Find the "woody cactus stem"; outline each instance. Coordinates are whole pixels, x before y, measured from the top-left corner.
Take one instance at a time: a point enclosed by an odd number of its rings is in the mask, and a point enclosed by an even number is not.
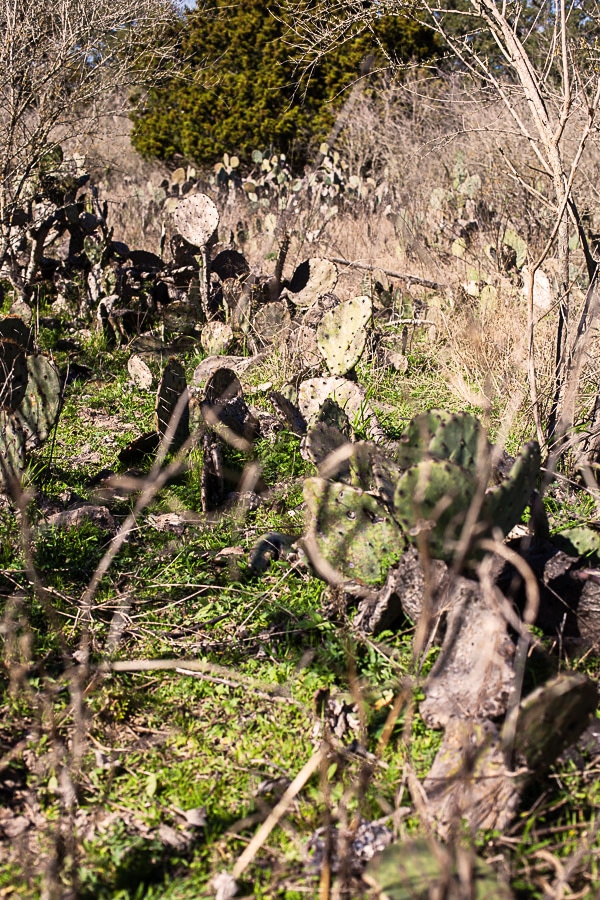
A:
[[[202,245],[200,249],[200,253],[202,268],[201,276],[199,280],[201,301],[203,312],[207,322],[210,318],[209,311],[210,285],[210,266],[209,251],[207,245]]]
[[[289,248],[291,239],[289,234],[286,233],[280,245],[274,275],[278,292],[280,292],[283,278],[283,271]]]

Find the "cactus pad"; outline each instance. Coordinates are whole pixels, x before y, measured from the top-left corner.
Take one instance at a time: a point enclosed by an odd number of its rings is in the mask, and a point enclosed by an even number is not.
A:
[[[167,363],[158,387],[155,412],[156,429],[163,439],[166,434],[177,407],[180,397],[187,394],[187,384],[183,366],[175,358],[171,358]],[[181,413],[177,422],[169,449],[177,451],[189,436],[189,407],[187,400],[181,408]]]
[[[469,471],[453,463],[436,460],[424,460],[406,471],[398,481],[394,495],[394,515],[402,529],[413,542],[418,532],[425,530],[427,534],[430,554],[435,558],[447,560],[452,558],[455,544],[461,533],[466,513],[476,492],[477,480]]]
[[[348,438],[336,427],[323,422],[318,422],[309,428],[301,443],[300,451],[303,458],[310,461],[317,467],[334,451],[348,443]],[[341,471],[336,474],[341,475]]]
[[[0,340],[6,340],[11,341],[18,345],[24,352],[31,352],[33,348],[33,335],[31,330],[19,316],[14,315],[10,315],[0,320]]]
[[[354,367],[363,353],[367,336],[366,326],[372,316],[372,302],[369,296],[360,296],[339,304],[332,309],[325,312],[317,328],[317,344],[330,372],[335,375],[344,375]]]
[[[0,486],[8,484],[11,479],[18,479],[26,467],[25,434],[21,426],[8,411],[0,410]]]
[[[307,368],[320,370],[323,362],[321,354],[318,348],[315,329],[307,325],[302,324],[292,331],[288,343],[288,348],[290,356],[298,369],[306,370]]]
[[[236,436],[250,443],[260,435],[260,424],[248,407],[245,401],[241,384],[235,372],[223,366],[215,371],[206,382],[203,397],[200,404],[200,410],[203,418],[207,425],[214,430],[227,441],[231,442]]]
[[[354,428],[364,428],[371,438],[377,439],[381,433],[381,428],[372,408],[366,399],[366,391],[360,386],[353,382],[338,376],[331,376],[327,378],[319,378],[309,379],[301,383],[298,394],[298,405],[305,419],[309,422],[316,419],[325,400],[330,397],[344,410]]]
[[[353,487],[319,478],[310,478],[305,480],[304,497],[307,508],[309,534],[314,537],[318,551],[324,559],[346,579],[356,579],[371,584],[381,584],[385,579],[389,566],[400,558],[404,549],[404,541],[401,531],[391,515],[379,501],[369,494]]]
[[[173,213],[173,220],[177,229],[184,239],[194,246],[200,248],[209,246],[214,239],[219,222],[219,215],[216,205],[207,195],[199,193],[197,194],[189,195],[179,202]]]
[[[233,341],[233,331],[230,325],[226,323],[218,321],[211,321],[202,327],[201,338],[201,344],[208,356],[219,355],[225,353]]]
[[[263,345],[274,343],[281,343],[287,339],[291,325],[291,319],[290,314],[285,303],[281,301],[275,301],[261,306],[256,313],[252,324],[254,333]]]
[[[511,468],[507,477],[501,484],[488,491],[485,496],[482,510],[481,517],[489,526],[499,528],[505,535],[520,521],[522,514],[529,502],[531,493],[535,487],[540,468],[541,460],[540,448],[536,441],[532,441],[525,445]]]
[[[60,377],[57,368],[42,354],[27,358],[28,381],[24,397],[20,405],[13,413],[13,417],[25,436],[27,448],[32,449],[41,445],[48,437],[55,425],[59,415],[62,397]]]
[[[379,900],[429,900],[433,897],[443,897],[447,900],[457,900],[465,895],[464,873],[469,872],[469,896],[475,900],[487,900],[492,897],[496,900],[513,900],[512,891],[499,879],[491,865],[478,858],[472,859],[468,851],[459,845],[455,858],[447,846],[424,837],[389,845],[370,861],[363,877]]]
[[[393,502],[396,485],[402,474],[402,470],[398,464],[384,453],[378,446],[370,442],[359,442],[354,445],[354,453],[350,460],[350,478],[353,485],[377,494],[389,508],[393,508]]]
[[[478,450],[480,445],[482,427],[478,419],[467,413],[452,414],[443,410],[431,410],[413,418],[400,438],[397,454],[398,462],[408,466],[424,458],[446,460],[471,469],[475,468]]]
[[[600,532],[588,526],[578,526],[564,529],[552,536],[552,543],[566,553],[572,556],[583,556],[589,561],[597,565],[600,561]]]
[[[232,278],[238,279],[246,277],[250,271],[249,265],[245,257],[237,251],[232,249],[226,249],[217,254],[217,255],[211,263],[211,271],[217,274],[222,281]]]
[[[311,305],[323,295],[333,290],[337,282],[338,272],[336,265],[328,259],[315,257],[303,261],[296,269],[288,286],[291,299],[296,306],[306,307]]]
[[[0,340],[0,409],[7,410],[15,410],[23,400],[27,386],[28,378],[26,355],[20,345],[11,340]]]
[[[586,675],[572,672],[560,674],[532,692],[508,715],[504,728],[504,734],[515,734],[515,750],[523,755],[530,769],[538,771],[551,765],[565,748],[573,744],[589,724],[598,704],[598,688]]]

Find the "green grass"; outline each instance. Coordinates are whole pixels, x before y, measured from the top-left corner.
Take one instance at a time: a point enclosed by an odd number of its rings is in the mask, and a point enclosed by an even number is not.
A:
[[[73,382],[68,389],[55,443],[33,453],[27,477],[32,490],[33,559],[48,595],[34,593],[25,568],[19,523],[11,510],[0,510],[0,591],[7,600],[3,611],[4,664],[0,684],[3,713],[0,736],[3,754],[21,740],[26,752],[6,761],[7,778],[24,786],[11,797],[17,815],[33,797],[41,818],[36,828],[39,849],[21,853],[16,844],[0,867],[0,889],[14,887],[24,899],[41,895],[45,867],[30,860],[53,856],[61,828],[62,880],[84,898],[189,900],[210,895],[209,881],[217,872],[230,870],[281,793],[315,751],[320,739],[318,698],[326,691],[349,702],[360,696],[364,729],[344,735],[342,750],[306,786],[241,879],[240,896],[287,899],[318,895],[318,875],[305,864],[305,843],[330,813],[377,819],[412,801],[402,786],[408,762],[419,778],[427,774],[441,741],[441,733],[428,728],[418,714],[419,683],[412,654],[412,628],[366,640],[346,622],[324,615],[326,585],[292,559],[279,559],[258,577],[249,568],[249,554],[259,536],[272,530],[298,537],[304,530],[302,479],[314,469],[301,458],[299,438],[284,431],[273,441],[259,440],[250,455],[228,448],[224,464],[241,472],[249,461],[258,462],[264,482],[272,491],[269,502],[242,517],[230,512],[210,523],[201,517],[180,535],[155,530],[152,516],[178,509],[200,514],[201,449],[191,450],[186,471],[170,482],[148,506],[100,586],[86,626],[93,666],[104,659],[138,661],[163,659],[205,662],[208,678],[167,670],[101,673],[83,680],[83,724],[77,711],[82,627],[79,602],[110,538],[91,523],[68,531],[45,526],[40,504],[96,499],[94,478],[102,468],[122,472],[117,453],[131,438],[153,427],[154,392],[143,393],[128,386],[125,350],[111,350],[95,335],[83,345],[77,360],[93,369],[94,380]],[[593,825],[600,800],[591,754],[582,763],[566,759],[528,791],[510,835],[487,834],[477,837],[481,854],[505,860],[520,898],[542,897],[542,879],[552,876],[552,865],[533,854],[542,849],[565,860]],[[462,408],[442,381],[433,357],[417,345],[406,376],[397,377],[359,365],[358,376],[390,437],[398,436],[411,415],[431,407]],[[377,753],[395,694],[405,678],[412,682],[412,710],[402,709],[381,755],[365,777],[365,755]],[[554,528],[568,510],[569,521],[589,517],[594,510],[583,494],[570,492],[568,507],[560,494],[545,501]],[[65,763],[71,766],[77,790],[76,814],[67,810],[61,771]],[[110,504],[117,526],[125,520],[135,498]],[[402,822],[403,833],[417,833],[423,825],[415,813]],[[206,824],[188,828],[184,813],[201,809]],[[590,654],[579,666],[596,678],[600,662]],[[61,335],[58,330],[41,333],[41,344],[51,350]],[[82,724],[88,735],[78,758],[72,742]],[[531,687],[545,676],[533,660],[526,676]],[[590,889],[599,882],[595,856],[585,872]],[[419,675],[424,678],[439,651],[434,646]],[[193,353],[184,361],[189,378],[200,357]],[[270,377],[268,367],[255,374],[256,385]],[[536,858],[534,878],[527,861]],[[68,358],[57,351],[59,365]]]

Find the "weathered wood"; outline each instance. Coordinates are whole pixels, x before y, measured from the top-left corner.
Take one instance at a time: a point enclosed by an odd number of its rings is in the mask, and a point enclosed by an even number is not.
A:
[[[540,585],[540,608],[535,624],[547,634],[574,639],[587,646],[600,646],[600,569],[591,568],[585,557],[574,557],[558,549],[550,542],[537,542],[529,548],[521,550],[521,554],[532,569]],[[507,565],[499,577],[499,586],[511,598],[522,604],[523,582],[512,566]]]

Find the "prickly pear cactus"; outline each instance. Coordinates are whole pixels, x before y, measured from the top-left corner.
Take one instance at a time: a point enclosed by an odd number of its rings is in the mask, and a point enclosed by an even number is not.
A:
[[[314,378],[303,381],[298,391],[298,405],[305,419],[309,422],[314,421],[327,398],[334,400],[346,413],[354,428],[363,428],[373,440],[379,440],[384,434],[372,408],[367,400],[365,389],[353,382],[339,376],[331,376],[327,378]]]
[[[474,497],[477,487],[477,479],[467,470],[453,463],[426,459],[408,469],[398,481],[394,495],[394,516],[404,532],[414,542],[419,533],[425,531],[430,554],[435,558],[450,560],[463,527],[466,513]]]
[[[348,438],[336,427],[323,422],[318,422],[309,428],[301,443],[300,452],[302,457],[318,467],[336,450],[348,443]],[[338,475],[348,467],[341,463]]]
[[[324,424],[335,427],[349,440],[353,438],[353,431],[351,423],[347,414],[341,406],[335,401],[329,397],[324,400],[315,418],[315,424]]]
[[[468,413],[453,414],[443,410],[434,409],[413,418],[401,436],[397,453],[398,462],[407,466],[426,458],[449,461],[470,469],[475,467],[482,437],[482,427],[478,419]],[[482,446],[487,447],[486,440]]]
[[[231,327],[228,323],[217,321],[212,321],[203,326],[201,334],[201,344],[208,356],[219,355],[225,353],[233,341],[233,331]]]
[[[338,272],[336,265],[328,259],[317,257],[306,260],[298,265],[288,286],[290,297],[295,306],[306,307],[312,305],[321,296],[333,290],[337,282]]]
[[[291,319],[290,314],[285,303],[281,301],[274,301],[260,307],[254,317],[252,324],[252,330],[263,346],[273,343],[281,343],[287,339],[291,325]]]
[[[8,484],[11,480],[19,478],[26,466],[26,457],[25,436],[22,429],[9,412],[0,409],[0,487]]]
[[[23,321],[14,315],[0,320],[0,486],[5,486],[13,479],[18,479],[25,469],[27,451],[41,445],[48,437],[58,418],[61,402],[61,383],[57,368],[43,355],[26,355],[32,349],[33,341],[31,331]]]
[[[14,411],[23,400],[27,386],[28,375],[26,357],[25,352],[20,345],[11,340],[0,340],[0,409]]]
[[[171,358],[165,368],[158,388],[155,412],[156,428],[161,437],[165,437],[172,418],[176,411],[180,398],[187,393],[187,383],[183,367],[176,358]],[[175,424],[174,432],[169,449],[177,451],[189,436],[189,406],[185,400],[180,407],[179,419]]]
[[[224,249],[211,261],[211,271],[217,274],[222,282],[230,278],[243,279],[250,273],[250,267],[245,257],[237,251],[232,249]]]
[[[46,441],[55,425],[59,416],[62,398],[60,375],[54,364],[44,356],[40,354],[27,358],[28,381],[23,400],[13,414],[15,420],[24,433],[28,450],[39,446]]]
[[[353,437],[353,429],[345,411],[333,400],[326,398],[313,423],[302,440],[300,451],[303,458],[310,461],[318,468],[335,450],[350,443]],[[339,480],[346,480],[349,470],[347,459],[340,461],[339,465],[336,470],[335,477]]]
[[[525,758],[528,766],[534,773],[552,764],[564,749],[574,743],[579,735],[585,730],[596,710],[598,703],[598,687],[583,673],[567,672],[559,675],[544,684],[523,699],[519,705],[510,713],[505,722],[503,737],[514,734],[514,749]]]
[[[380,584],[384,579],[389,567],[400,558],[404,549],[404,540],[399,527],[390,514],[376,498],[365,492],[347,485],[318,478],[310,478],[305,481],[304,494],[308,515],[308,534],[314,539],[319,554],[346,579],[357,579],[368,584]]]
[[[578,526],[565,529],[553,535],[551,539],[553,544],[566,553],[573,556],[581,556],[585,557],[587,561],[596,565],[600,562],[600,532],[588,526]]]
[[[372,315],[372,302],[369,296],[360,296],[339,304],[324,314],[317,328],[317,344],[329,370],[332,375],[344,375],[354,367],[363,353],[367,337],[366,327]]]
[[[209,246],[214,239],[219,222],[219,214],[216,206],[212,200],[205,194],[198,193],[187,196],[178,203],[173,213],[173,221],[179,233],[192,245],[199,248]]]
[[[431,411],[412,420],[392,455],[369,441],[355,444],[348,459],[343,460],[333,482],[311,479],[306,499],[309,512],[309,529],[316,535],[319,551],[333,566],[349,573],[349,535],[360,544],[382,547],[381,531],[388,545],[392,531],[398,536],[400,546],[407,540],[420,545],[424,535],[430,556],[448,561],[452,559],[469,510],[480,487],[481,475],[477,468],[478,454],[488,452],[487,440],[479,421],[468,414],[455,415],[441,411]],[[474,540],[499,529],[505,535],[518,523],[534,488],[540,465],[540,451],[536,441],[526,444],[503,483],[485,493],[472,536]],[[304,415],[313,422],[318,412],[312,406],[325,390],[327,379],[314,379],[309,395],[299,396]],[[351,526],[347,524],[340,509],[343,501],[352,505]],[[367,561],[360,564],[375,579],[373,560],[366,549]],[[342,446],[342,435],[338,432],[332,446]],[[344,380],[332,378],[336,385]],[[320,460],[323,454],[314,454]]]
[[[505,536],[520,521],[522,514],[529,502],[531,494],[535,487],[541,464],[540,448],[536,441],[532,441],[525,445],[513,465],[506,478],[502,483],[488,491],[485,496],[481,516],[482,521],[486,523],[489,531],[494,527],[500,529]]]
[[[350,462],[350,482],[355,486],[373,493],[383,500],[389,509],[393,510],[393,503],[396,486],[403,473],[402,469],[395,460],[385,454],[385,452],[374,443],[361,441],[355,444]]]
[[[429,900],[434,897],[443,897],[447,900],[457,900],[465,895],[464,873],[469,872],[469,896],[475,900],[512,900],[513,895],[510,889],[501,881],[488,863],[478,858],[472,858],[468,851],[459,846],[455,849],[456,856],[444,845],[431,839],[418,838],[388,846],[370,861],[363,877],[379,900]]]
[[[11,341],[18,345],[25,352],[31,352],[33,348],[33,336],[31,330],[19,316],[15,315],[10,315],[0,320],[0,340],[6,340]]]

